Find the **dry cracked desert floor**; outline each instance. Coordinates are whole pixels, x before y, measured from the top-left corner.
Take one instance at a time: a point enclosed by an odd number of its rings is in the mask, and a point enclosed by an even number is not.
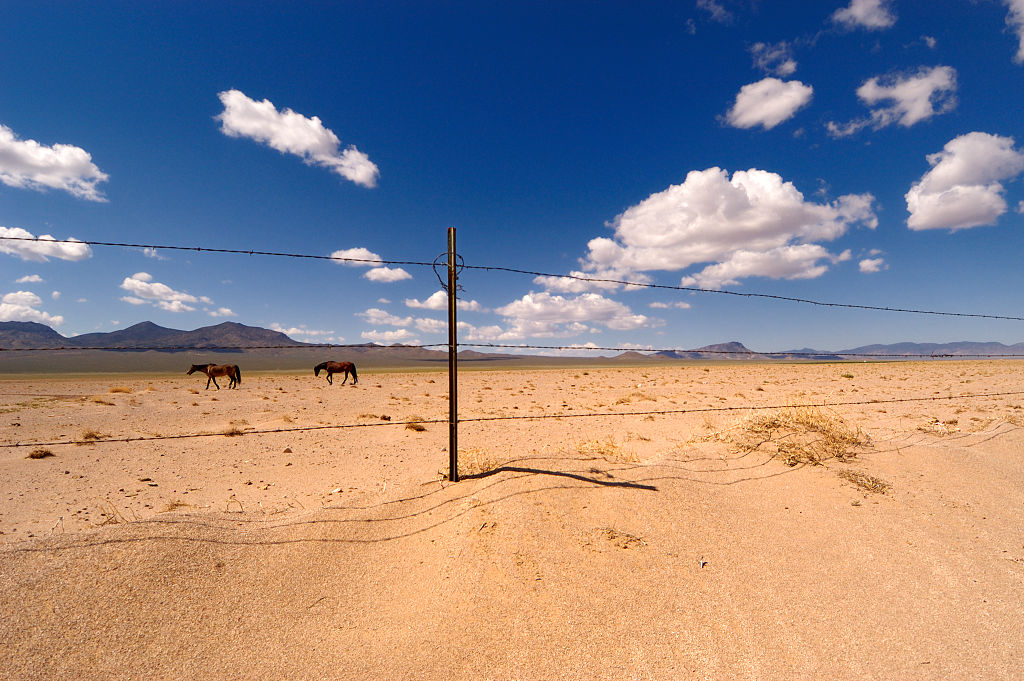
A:
[[[459,482],[448,481],[447,374],[362,371],[356,387],[298,374],[246,373],[239,390],[204,390],[205,377],[178,375],[0,376],[0,678],[20,679],[1021,679],[1024,667],[1024,363],[1001,360],[853,364],[732,364],[464,372],[460,375]],[[580,418],[485,419],[560,415]]]

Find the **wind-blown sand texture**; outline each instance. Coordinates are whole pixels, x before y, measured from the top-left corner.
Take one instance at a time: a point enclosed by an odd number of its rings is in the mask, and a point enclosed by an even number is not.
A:
[[[0,679],[1018,679],[1024,677],[1024,394],[933,401],[867,402],[994,392],[1024,393],[1022,363],[976,361],[853,364],[726,364],[631,368],[466,372],[460,375],[460,417],[696,410],[685,414],[468,422],[460,426],[461,483],[446,481],[448,426],[441,421],[413,431],[401,422],[447,418],[447,376],[442,373],[363,373],[356,388],[301,375],[246,373],[240,390],[206,391],[194,375],[0,379],[0,444],[216,432],[214,437],[0,449]],[[865,402],[808,411],[814,418],[853,437],[818,466],[798,462],[830,435],[784,419],[794,411],[746,407]],[[240,435],[247,431],[365,423],[364,427]]]

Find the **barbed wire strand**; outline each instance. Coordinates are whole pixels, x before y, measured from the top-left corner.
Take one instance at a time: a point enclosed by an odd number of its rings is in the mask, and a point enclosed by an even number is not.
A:
[[[13,241],[27,241],[45,243],[82,244],[92,246],[103,246],[161,250],[168,250],[230,254],[251,255],[327,260],[331,261],[378,265],[400,265],[433,267],[433,262],[353,258],[324,255],[242,249],[213,248],[205,247],[146,244],[116,242],[50,239],[35,237],[0,236],[0,240]]]
[[[1024,316],[955,312],[831,302],[802,298],[754,292],[745,292],[661,284],[567,274],[559,274],[500,266],[462,264],[464,270],[494,271],[558,279],[565,279],[589,283],[619,285],[634,288],[645,288],[774,300],[826,307],[953,317],[1024,321]],[[360,259],[308,254],[252,250],[215,248],[77,240],[61,240],[50,238],[0,236],[0,240],[27,241],[46,243],[59,243],[149,249],[273,256],[327,260],[367,264],[420,266],[433,267],[435,262]]]
[[[497,266],[467,265],[463,268],[487,271],[495,271],[559,279],[566,279],[588,283],[614,284],[629,287],[659,289],[697,293],[726,295],[739,297],[768,299],[827,307],[931,315],[1024,321],[1024,316],[1018,316],[938,311],[906,308],[820,301],[809,299],[772,294],[714,289],[707,289],[677,285],[656,284],[616,279],[552,273]]]
[[[597,412],[574,414],[509,415],[501,416],[459,418],[456,423],[475,423],[499,421],[560,419],[660,415],[674,415],[696,413],[769,410],[818,407],[825,408],[885,404],[1015,396],[1024,395],[1024,390],[988,393],[973,393],[945,396],[861,400],[857,401],[777,405],[757,405],[702,407],[682,409],[627,412]],[[242,431],[215,432],[108,438],[95,438],[80,440],[43,442],[9,443],[0,444],[0,449],[31,447],[100,444],[105,443],[124,443],[165,440],[175,440],[208,437],[232,437],[281,433],[288,433],[370,427],[394,426],[420,424],[448,424],[448,419],[435,419],[357,424],[336,424]]]
[[[735,356],[774,359],[797,358],[826,359],[836,358],[919,359],[1024,358],[1024,353],[865,353],[838,351],[765,351],[664,348],[641,348],[628,346],[536,345],[459,342],[459,347],[479,347],[508,349],[566,351],[609,351],[647,353],[672,353],[680,355],[712,355]],[[109,351],[137,352],[148,351],[181,352],[187,351],[196,353],[209,352],[278,349],[296,350],[317,349],[428,349],[447,348],[449,343],[383,345],[323,343],[302,343],[298,344],[258,345],[201,345],[138,346],[124,345],[98,346],[69,346],[13,348],[0,348],[0,352],[38,352]],[[518,355],[524,359],[531,355]]]

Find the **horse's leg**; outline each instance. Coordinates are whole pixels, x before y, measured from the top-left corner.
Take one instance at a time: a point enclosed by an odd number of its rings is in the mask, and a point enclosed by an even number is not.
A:
[[[212,376],[208,374],[208,381],[207,383],[206,390],[208,390],[210,383],[212,379]]]
[[[212,374],[210,377],[215,387],[219,390],[219,386],[216,381],[214,376]]]
[[[333,385],[332,373],[329,371],[327,371],[326,375],[328,383],[331,385]]]
[[[342,385],[344,385],[347,381],[349,377],[349,373],[348,370],[345,370]]]

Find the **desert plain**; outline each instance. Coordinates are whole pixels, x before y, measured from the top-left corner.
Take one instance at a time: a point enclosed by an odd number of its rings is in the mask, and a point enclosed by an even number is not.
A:
[[[330,385],[310,373],[244,372],[240,389],[204,389],[205,377],[165,374],[0,377],[0,679],[1021,679],[1024,668],[1024,362],[976,360],[872,363],[719,363],[461,372],[459,379],[459,482],[448,480],[448,379],[444,371],[361,371],[358,385]]]

